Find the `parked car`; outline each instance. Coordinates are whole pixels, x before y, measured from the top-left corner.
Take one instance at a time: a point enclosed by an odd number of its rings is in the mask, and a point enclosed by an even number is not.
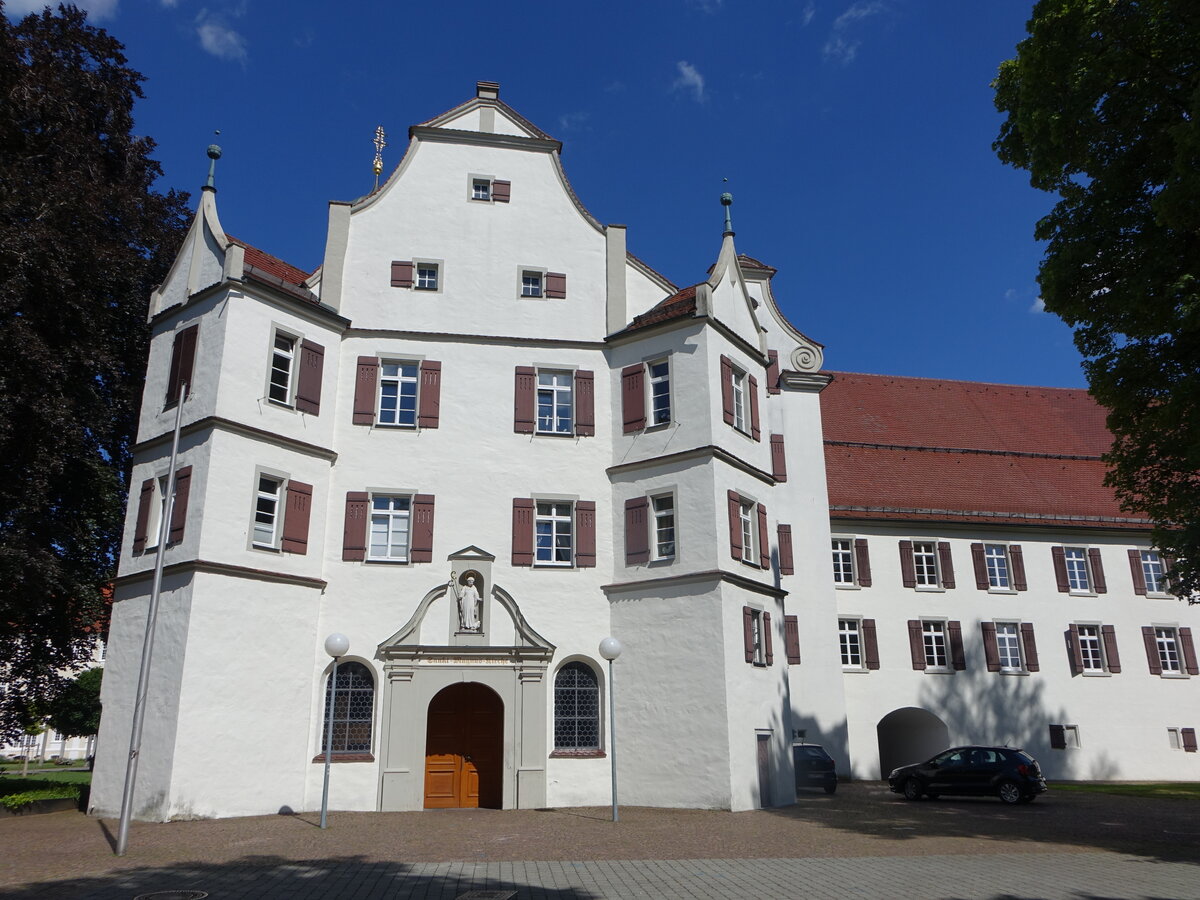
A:
[[[797,787],[821,787],[828,794],[832,794],[836,791],[838,782],[833,758],[819,745],[793,745],[793,753]]]
[[[935,800],[940,794],[971,795],[996,795],[1006,804],[1029,802],[1047,789],[1038,762],[1020,748],[969,746],[948,749],[925,762],[895,768],[887,778],[892,792],[902,793],[907,800],[916,801],[923,795]]]

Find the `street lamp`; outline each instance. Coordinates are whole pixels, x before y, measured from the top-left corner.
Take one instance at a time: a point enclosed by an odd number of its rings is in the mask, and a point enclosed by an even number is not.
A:
[[[320,828],[325,829],[327,825],[327,815],[331,757],[332,753],[333,717],[336,695],[336,683],[338,659],[347,654],[349,647],[349,639],[343,634],[335,632],[329,635],[324,642],[324,650],[334,661],[329,683],[329,695],[324,756],[324,776]]]
[[[618,803],[616,757],[615,710],[615,687],[613,671],[613,663],[619,656],[623,649],[619,640],[610,636],[603,639],[599,645],[599,653],[609,664],[608,692],[610,703],[610,752],[612,808],[612,822],[618,822]]]

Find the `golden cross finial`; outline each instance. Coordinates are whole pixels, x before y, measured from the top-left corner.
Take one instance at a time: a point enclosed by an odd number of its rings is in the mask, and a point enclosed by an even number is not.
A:
[[[375,175],[375,187],[377,190],[379,183],[379,177],[383,169],[382,151],[387,145],[385,139],[385,133],[381,124],[375,131],[374,143],[375,147],[375,154],[373,166],[373,170]]]

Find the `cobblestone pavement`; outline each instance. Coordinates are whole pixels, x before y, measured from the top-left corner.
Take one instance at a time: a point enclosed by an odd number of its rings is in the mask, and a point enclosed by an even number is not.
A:
[[[595,898],[938,898],[1142,900],[1200,899],[1200,821],[1195,803],[1055,791],[1030,806],[1008,808],[991,799],[906,803],[876,784],[847,784],[833,797],[815,793],[784,809],[742,813],[622,808],[620,823],[611,823],[608,809],[524,811],[459,810],[409,813],[334,813],[323,832],[313,814],[150,824],[134,823],[126,857],[111,855],[115,823],[68,812],[0,820],[0,897],[125,900],[154,891],[202,890],[213,898],[420,898],[454,900],[474,890],[499,892],[481,900],[502,900],[508,893],[521,900],[591,900]]]

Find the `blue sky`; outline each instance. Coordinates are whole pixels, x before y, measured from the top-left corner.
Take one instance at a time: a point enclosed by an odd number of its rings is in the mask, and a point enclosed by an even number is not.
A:
[[[1000,123],[989,84],[1022,37],[1033,0],[670,0],[431,4],[254,0],[85,0],[80,4],[126,45],[131,65],[147,76],[137,129],[156,138],[167,185],[195,192],[206,175],[205,148],[219,128],[218,204],[223,224],[232,234],[309,271],[322,261],[327,201],[353,199],[371,190],[374,127],[387,130],[386,172],[400,161],[409,127],[472,97],[476,80],[500,81],[503,100],[564,143],[563,162],[581,201],[602,221],[627,224],[630,249],[681,286],[699,281],[720,247],[722,190],[731,190],[738,249],[780,269],[774,283],[785,312],[801,330],[826,345],[826,366],[840,370],[1071,387],[1085,384],[1068,327],[1039,308],[1035,277],[1042,250],[1031,234],[1054,198],[1031,190],[1024,173],[1001,166],[991,149]],[[35,5],[31,0],[6,0],[10,16]]]

